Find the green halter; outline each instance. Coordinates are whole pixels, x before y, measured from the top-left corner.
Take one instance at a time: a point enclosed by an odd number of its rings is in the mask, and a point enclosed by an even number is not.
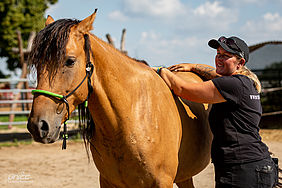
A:
[[[35,89],[37,90],[32,90],[32,94],[34,95],[36,93],[47,95],[57,98],[62,99],[65,97],[62,95],[58,94],[43,90],[41,90]]]

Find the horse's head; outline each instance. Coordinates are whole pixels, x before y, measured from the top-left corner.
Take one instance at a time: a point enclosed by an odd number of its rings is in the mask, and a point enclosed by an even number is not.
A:
[[[32,135],[35,141],[46,143],[50,143],[54,142],[58,139],[61,125],[64,122],[68,119],[68,115],[74,110],[77,105],[83,102],[87,99],[89,89],[88,82],[90,79],[92,69],[89,63],[92,57],[93,56],[87,55],[89,53],[89,46],[84,44],[89,44],[88,34],[92,27],[96,14],[96,9],[93,14],[82,21],[66,19],[63,19],[55,21],[49,15],[45,24],[45,28],[39,32],[34,40],[32,50],[29,59],[29,64],[35,67],[37,71],[38,87],[33,91],[34,97],[31,113],[28,121],[27,128]]]

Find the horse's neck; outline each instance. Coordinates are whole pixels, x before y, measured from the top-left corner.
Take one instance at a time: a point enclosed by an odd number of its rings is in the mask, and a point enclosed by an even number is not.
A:
[[[110,76],[119,77],[119,76],[123,78],[128,77],[135,76],[128,73],[130,73],[131,72],[144,70],[144,68],[137,62],[123,54],[119,51],[107,43],[103,41],[95,36],[92,36],[92,45],[91,45],[94,56],[94,61],[95,68],[100,69],[106,74],[103,75],[108,77]],[[108,75],[111,74],[113,75]]]
[[[137,97],[140,92],[140,80],[147,80],[140,75],[148,72],[149,67],[146,67],[140,63],[136,62],[122,54],[104,42],[94,36],[92,39],[91,47],[94,54],[94,74],[93,78],[94,88],[94,93],[92,96],[92,102],[91,110],[93,114],[95,122],[102,124],[108,126],[100,126],[106,134],[110,134],[120,130],[119,125],[123,122],[125,116],[130,116],[129,112],[132,104],[132,98]]]

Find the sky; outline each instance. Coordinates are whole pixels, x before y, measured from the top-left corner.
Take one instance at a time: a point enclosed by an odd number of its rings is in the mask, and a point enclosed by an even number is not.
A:
[[[99,8],[93,25],[94,27],[93,34],[106,41],[105,35],[109,33],[115,41],[115,45],[118,49],[120,46],[121,33],[123,28],[127,29],[125,47],[131,57],[145,60],[152,66],[164,65],[167,66],[184,62],[208,64],[214,66],[214,58],[216,51],[207,46],[208,41],[213,38],[217,39],[221,36],[237,36],[246,41],[248,45],[251,45],[270,40],[282,40],[282,0],[218,0],[214,1],[200,0],[116,0],[112,1],[106,0],[61,0],[56,4],[51,6],[46,12],[46,16],[51,15],[55,20],[65,18],[73,18],[81,20],[92,14],[96,8]]]
[[[271,40],[282,40],[282,0],[179,0],[73,0],[59,0],[56,4],[49,7],[46,12],[45,16],[50,15],[56,20],[66,18],[82,20],[92,14],[97,7],[98,11],[93,25],[94,27],[93,34],[106,41],[105,35],[109,33],[114,40],[116,47],[119,49],[122,30],[124,27],[127,31],[126,36],[125,47],[130,57],[146,60],[150,66],[168,66],[179,63],[200,63],[214,66],[214,59],[216,51],[206,45],[210,39],[217,39],[221,36],[237,36],[246,41],[248,45],[251,45]]]

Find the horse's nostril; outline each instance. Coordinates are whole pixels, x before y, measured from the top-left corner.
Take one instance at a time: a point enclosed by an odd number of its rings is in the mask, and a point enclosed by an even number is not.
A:
[[[48,123],[44,120],[41,120],[40,123],[40,128],[39,126],[40,134],[42,138],[47,136],[49,131],[49,127]]]

